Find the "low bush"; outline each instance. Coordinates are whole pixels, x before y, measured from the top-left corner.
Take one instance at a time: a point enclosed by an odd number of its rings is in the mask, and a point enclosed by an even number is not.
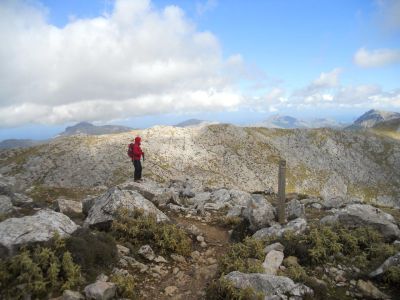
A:
[[[264,245],[261,241],[248,237],[241,243],[236,243],[230,246],[226,254],[220,258],[219,263],[219,274],[227,274],[233,271],[239,271],[245,273],[252,273],[263,272],[262,262],[265,256],[264,250]]]
[[[113,274],[110,281],[116,284],[117,288],[117,296],[121,298],[130,299],[137,299],[137,292],[135,288],[135,281],[134,277],[130,274],[126,275],[121,275]]]
[[[38,298],[42,299],[50,297],[53,293],[57,294],[66,289],[73,289],[79,286],[82,282],[80,266],[74,262],[70,252],[66,249],[63,241],[57,235],[52,242],[48,243],[51,247],[35,245],[30,248],[23,248],[18,255],[0,261],[0,298],[7,299],[23,299],[25,295],[30,295],[34,299]]]
[[[73,235],[66,240],[66,247],[71,254],[75,262],[80,265],[84,273],[89,281],[94,279],[100,273],[111,268],[117,261],[118,253],[115,240],[110,234],[103,232],[93,232],[87,229],[78,229]]]
[[[250,288],[242,289],[238,289],[231,283],[227,280],[221,277],[220,279],[214,281],[207,287],[206,294],[206,299],[213,300],[259,300],[264,299],[264,294],[255,292],[254,290]]]
[[[155,216],[151,215],[145,216],[141,211],[130,212],[126,210],[120,210],[112,224],[111,233],[117,240],[132,248],[137,248],[145,244],[149,244],[153,249],[155,251],[162,254],[167,254],[176,253],[184,256],[188,256],[192,249],[192,242],[187,233],[182,229],[173,224],[163,223],[157,223]]]

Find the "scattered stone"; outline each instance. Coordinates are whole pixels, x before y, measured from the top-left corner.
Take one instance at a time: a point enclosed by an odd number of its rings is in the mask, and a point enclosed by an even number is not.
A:
[[[78,226],[68,217],[61,213],[56,212],[52,210],[44,209],[31,216],[27,216],[20,218],[10,218],[0,223],[0,245],[6,248],[12,253],[15,247],[36,242],[42,242],[47,241],[53,237],[56,231],[62,237],[67,236],[77,230]]]
[[[299,200],[295,199],[292,200],[286,204],[285,212],[287,220],[292,220],[298,218],[304,218],[305,216],[305,206]]]
[[[284,247],[281,243],[277,242],[278,243],[274,243],[266,246],[264,250],[264,253],[267,254],[271,251],[274,250],[283,252],[284,251]]]
[[[170,256],[172,260],[177,261],[175,262],[186,263],[186,261],[185,257],[184,257],[181,255],[175,254],[171,254]]]
[[[307,226],[307,223],[305,219],[299,218],[297,219],[293,220],[286,224],[287,225],[282,226],[279,224],[275,224],[270,227],[264,228],[259,230],[253,234],[254,238],[262,240],[268,238],[272,236],[281,237],[284,233],[288,231],[292,231],[294,234],[298,234],[303,233]]]
[[[160,256],[158,256],[153,260],[157,263],[167,263],[167,261],[164,257]]]
[[[164,289],[164,293],[168,296],[171,296],[179,289],[175,286],[169,286]]]
[[[191,254],[192,259],[197,260],[201,257],[199,256],[201,256],[199,251],[193,251]]]
[[[101,273],[98,277],[97,275],[96,281],[100,281],[107,282],[109,279],[110,278],[106,275],[102,273],[102,275]]]
[[[19,207],[23,207],[33,203],[33,199],[23,194],[17,193],[13,193],[11,197],[12,203],[15,206]]]
[[[116,287],[115,283],[98,281],[85,287],[84,291],[87,299],[104,300],[114,299],[116,292]]]
[[[176,275],[180,270],[180,269],[176,267],[174,268],[173,269],[173,274]]]
[[[207,260],[207,264],[212,265],[217,263],[217,260],[214,258],[213,257],[209,257]]]
[[[392,215],[386,213],[381,210],[370,205],[358,204],[351,204],[337,212],[332,216],[327,216],[323,218],[320,222],[329,224],[338,222],[346,226],[352,227],[369,226],[374,228],[380,232],[385,238],[389,240],[397,238],[400,238],[400,230],[397,225]]]
[[[311,207],[319,210],[323,208],[323,206],[319,203],[313,203],[312,202]]]
[[[266,256],[263,265],[265,275],[266,274],[272,275],[276,275],[277,272],[279,268],[282,263],[284,256],[283,252],[274,250],[271,250]]]
[[[78,213],[76,214],[82,213],[82,203],[79,201],[70,200],[63,197],[59,197],[58,199],[57,197],[56,203],[55,210],[62,213],[66,214],[71,213]]]
[[[94,204],[97,198],[98,197],[90,196],[89,196],[84,199],[83,199],[81,203],[82,203],[82,211],[85,216],[87,216],[88,215],[90,210]]]
[[[243,213],[245,218],[249,221],[251,230],[257,230],[265,227],[270,226],[275,223],[275,210],[273,206],[267,201],[263,195],[254,194],[249,201],[246,208]]]
[[[119,254],[121,256],[129,255],[130,251],[130,249],[122,245],[117,244],[116,246]]]
[[[357,287],[364,296],[368,298],[377,299],[390,299],[390,297],[382,292],[377,288],[375,287],[371,281],[364,281],[360,279],[357,283]]]
[[[94,204],[90,210],[84,224],[85,227],[110,227],[113,220],[118,210],[122,208],[128,209],[130,211],[135,211],[139,210],[143,211],[144,215],[155,215],[157,222],[162,222],[169,221],[169,218],[162,212],[151,202],[135,191],[123,190],[117,187],[115,187],[108,190],[107,192],[96,199]]]
[[[200,242],[200,243],[205,241],[203,236],[200,236],[200,235],[196,237],[197,241]]]
[[[191,226],[187,227],[186,231],[187,229],[188,233],[194,236],[197,236],[201,234],[201,233],[200,229],[196,226],[192,224],[193,225],[189,225]]]
[[[84,300],[85,298],[82,294],[76,291],[66,290],[65,289],[62,295],[61,300]]]
[[[255,273],[247,274],[235,271],[224,276],[224,278],[230,281],[237,288],[243,289],[246,288],[251,288],[258,292],[263,292],[265,297],[282,296],[304,297],[306,295],[313,296],[313,290],[303,284],[299,283],[295,283],[289,278],[283,276],[279,276],[264,274]],[[275,299],[273,298],[265,298],[268,299]]]
[[[202,248],[206,248],[207,247],[207,243],[203,241],[203,242],[200,243],[200,245]]]
[[[149,245],[145,245],[139,248],[141,249],[138,250],[138,254],[142,255],[145,258],[150,261],[154,260],[155,259],[155,255],[153,250]]]
[[[380,266],[374,271],[369,274],[370,277],[375,277],[382,274],[386,272],[386,270],[393,266],[400,266],[400,252],[398,252],[398,253],[393,256],[392,256],[385,260],[381,266]]]

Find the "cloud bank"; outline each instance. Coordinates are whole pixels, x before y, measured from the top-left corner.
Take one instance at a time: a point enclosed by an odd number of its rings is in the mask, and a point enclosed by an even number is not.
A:
[[[364,48],[360,48],[355,54],[354,57],[354,61],[357,65],[361,67],[368,68],[380,67],[392,64],[400,63],[400,50],[394,49],[378,49],[370,51]]]
[[[30,122],[52,124],[84,120],[101,121],[159,113],[230,109],[237,107],[242,101],[242,96],[235,89],[225,70],[230,67],[229,58],[224,61],[218,40],[211,32],[199,32],[179,7],[169,6],[157,11],[148,0],[117,0],[110,14],[88,19],[74,19],[61,28],[49,24],[46,19],[46,12],[40,8],[29,6],[23,2],[5,0],[0,3],[0,33],[2,44],[0,48],[0,100],[0,126],[13,126]]]

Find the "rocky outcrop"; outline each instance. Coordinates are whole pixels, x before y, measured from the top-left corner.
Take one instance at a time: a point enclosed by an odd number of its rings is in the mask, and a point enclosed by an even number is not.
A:
[[[264,273],[267,274],[272,275],[276,275],[279,268],[282,263],[284,256],[283,252],[275,250],[270,250],[267,254],[263,263]]]
[[[357,283],[357,287],[365,298],[369,299],[390,299],[392,298],[382,292],[370,281],[358,280]]]
[[[287,203],[286,204],[285,212],[287,220],[292,220],[298,218],[304,218],[305,216],[305,205],[300,202],[299,200],[295,199],[294,199]]]
[[[386,239],[391,240],[398,238],[400,238],[400,229],[396,224],[394,219],[391,215],[386,213],[381,210],[370,205],[356,204],[351,204],[342,209],[338,211],[333,215],[324,217],[320,222],[323,223],[332,224],[338,222],[346,226],[350,227],[369,226],[374,228],[380,232]]]
[[[18,246],[28,244],[35,242],[42,242],[47,241],[53,237],[56,232],[61,236],[66,236],[73,233],[78,227],[73,221],[63,214],[50,210],[42,210],[32,216],[27,216],[20,218],[10,218],[0,223],[0,245],[6,248],[11,252]]]
[[[252,195],[247,204],[247,206],[243,214],[245,218],[249,221],[250,225],[250,229],[254,231],[265,227],[270,226],[275,223],[275,208],[266,200],[264,196],[255,194],[257,195]]]
[[[157,222],[167,221],[170,219],[151,202],[143,197],[142,195],[135,191],[125,190],[116,187],[110,189],[104,194],[97,198],[92,206],[84,223],[84,227],[103,227],[101,226],[109,227],[114,219],[119,209],[126,209],[130,211],[140,210],[146,215],[155,215]]]
[[[295,234],[299,234],[303,232],[304,232],[307,227],[307,222],[305,219],[299,218],[294,220],[293,220],[283,226],[279,224],[275,224],[270,227],[264,228],[259,230],[253,234],[253,237],[257,239],[263,240],[273,236],[280,237],[286,232],[289,231],[293,232]]]
[[[229,125],[213,125],[196,128],[156,127],[136,132],[142,136],[146,160],[144,164],[145,177],[167,180],[184,176],[190,177],[194,193],[198,187],[209,187],[213,189],[223,186],[229,189],[234,188],[248,192],[261,191],[268,187],[277,187],[278,159],[286,159],[288,171],[287,182],[293,192],[334,197],[357,197],[372,201],[399,204],[398,198],[392,196],[400,194],[400,144],[396,141],[366,132],[353,132],[325,129],[299,130],[284,130],[257,128],[242,128]],[[11,151],[8,159],[0,162],[0,174],[7,175],[13,174],[22,187],[28,188],[36,181],[41,180],[46,186],[77,187],[95,187],[101,185],[111,186],[132,176],[132,165],[126,154],[126,148],[132,138],[130,132],[112,135],[98,136],[77,136],[54,139],[47,144],[30,148],[29,155],[22,151]]]
[[[273,298],[276,299],[287,299],[287,296],[292,297],[298,297],[295,299],[301,299],[307,295],[312,296],[314,291],[308,287],[304,285],[299,283],[295,283],[290,279],[286,277],[282,276],[277,276],[265,274],[261,274],[257,273],[247,274],[235,271],[226,275],[224,278],[231,282],[236,288],[244,289],[245,288],[251,288],[258,292],[262,292],[266,298],[275,296],[279,298]]]

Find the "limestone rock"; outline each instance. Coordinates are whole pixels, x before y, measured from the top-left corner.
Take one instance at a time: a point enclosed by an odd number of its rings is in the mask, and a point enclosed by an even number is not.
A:
[[[295,299],[302,299],[306,295],[313,296],[313,290],[308,287],[304,285],[299,283],[295,283],[289,278],[282,276],[278,276],[265,274],[261,274],[257,273],[247,274],[235,271],[224,276],[224,278],[230,281],[237,288],[243,289],[244,288],[253,288],[255,291],[264,293],[265,297],[271,297],[275,296],[282,297],[282,299],[287,299],[286,296],[299,297]]]
[[[46,210],[41,210],[33,216],[27,216],[20,218],[10,218],[0,223],[0,245],[4,246],[11,252],[15,247],[35,242],[41,242],[46,241],[53,237],[56,231],[63,237],[73,233],[78,227],[70,218],[61,213],[45,209]]]
[[[159,186],[156,182],[146,179],[145,181],[141,182],[128,181],[118,186],[124,190],[129,190],[136,191],[149,201],[153,202],[157,206],[164,206],[168,204],[173,198],[173,192],[170,190]],[[178,202],[174,204],[179,204]]]
[[[267,254],[271,251],[274,250],[283,252],[284,251],[284,247],[281,243],[277,242],[266,246],[264,249],[264,253]]]
[[[76,291],[66,290],[65,290],[62,295],[61,300],[84,300],[85,298],[82,294]]]
[[[138,250],[138,254],[142,255],[146,259],[151,261],[155,259],[155,255],[153,250],[149,245],[145,245],[139,248],[141,249]]]
[[[123,190],[117,187],[112,188],[95,200],[94,204],[90,210],[88,216],[85,220],[84,225],[85,227],[100,226],[109,226],[114,218],[118,210],[122,208],[127,209],[131,211],[140,210],[146,215],[155,215],[157,222],[169,221],[169,218],[162,212],[156,208],[154,204],[135,191]]]
[[[400,237],[400,230],[396,224],[394,219],[391,215],[386,213],[381,210],[370,205],[356,204],[351,204],[338,211],[332,216],[328,216],[321,219],[321,223],[328,223],[338,222],[346,226],[353,227],[365,226],[369,226],[374,228],[380,232],[386,239],[390,240],[395,239]]]
[[[299,234],[303,232],[304,232],[307,227],[307,223],[305,219],[300,218],[296,218],[298,219],[293,220],[286,224],[287,225],[282,226],[279,224],[275,224],[270,227],[264,228],[259,230],[253,234],[253,237],[257,239],[264,239],[272,236],[281,237],[284,233],[288,231],[292,231],[295,234]]]
[[[386,272],[386,270],[393,266],[400,266],[400,252],[398,252],[398,253],[393,256],[392,256],[385,260],[381,266],[380,266],[374,271],[369,274],[370,277],[375,277],[382,274]]]
[[[130,249],[122,245],[117,244],[116,246],[119,254],[120,256],[124,256],[129,254],[130,253]]]
[[[331,209],[334,208],[338,209],[344,207],[348,202],[345,197],[339,197],[340,196],[336,197],[328,198],[322,202],[323,207],[327,209]]]
[[[250,229],[255,230],[261,229],[271,225],[275,223],[275,210],[273,206],[266,200],[264,196],[260,195],[252,195],[252,197],[247,204],[247,206],[244,212],[244,217],[249,221],[250,225]]]
[[[72,213],[78,213],[76,214],[82,213],[82,203],[79,201],[70,200],[63,197],[59,197],[56,201],[56,211],[58,211],[65,214]]]
[[[287,220],[292,220],[298,218],[304,218],[305,216],[305,206],[299,200],[295,199],[294,199],[289,202],[286,205],[285,211]]]
[[[282,263],[284,256],[283,252],[274,250],[271,250],[266,256],[264,261],[263,263],[264,273],[270,275],[276,275],[279,268]]]
[[[114,283],[108,282],[98,281],[85,287],[84,291],[87,299],[104,300],[109,300],[114,298],[116,293],[116,286]]]
[[[90,210],[95,203],[97,197],[89,196],[82,200],[82,211],[85,216],[87,216],[88,215]]]
[[[33,199],[23,194],[17,193],[13,193],[11,199],[14,206],[20,207],[30,205],[32,202],[33,204]]]
[[[372,299],[390,299],[390,297],[382,292],[376,287],[375,287],[371,281],[364,281],[360,279],[357,283],[357,287],[365,297]]]

